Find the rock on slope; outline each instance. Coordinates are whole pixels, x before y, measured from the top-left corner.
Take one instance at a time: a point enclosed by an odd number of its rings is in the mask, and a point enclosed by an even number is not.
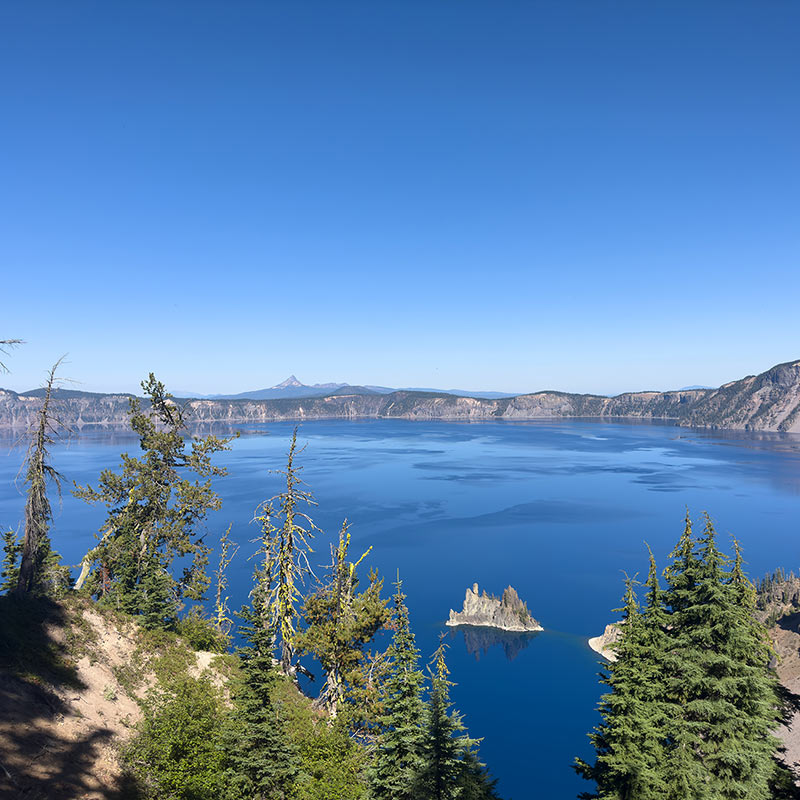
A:
[[[519,632],[544,630],[532,616],[526,605],[519,597],[515,589],[510,586],[505,589],[501,598],[490,596],[486,592],[480,593],[476,582],[471,589],[467,588],[462,613],[451,610],[446,624],[450,626],[467,625],[495,627],[502,630]]]

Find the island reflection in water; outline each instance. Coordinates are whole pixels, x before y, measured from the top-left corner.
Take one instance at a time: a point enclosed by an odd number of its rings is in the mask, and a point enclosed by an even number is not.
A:
[[[451,637],[457,636],[459,631],[463,634],[465,644],[468,653],[475,656],[475,660],[480,660],[481,654],[486,654],[491,647],[498,645],[502,648],[507,659],[511,661],[539,635],[540,631],[518,632],[507,631],[490,627],[466,625],[461,625],[456,628],[451,628],[450,633]]]

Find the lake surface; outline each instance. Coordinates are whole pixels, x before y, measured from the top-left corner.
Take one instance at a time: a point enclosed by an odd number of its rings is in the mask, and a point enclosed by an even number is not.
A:
[[[662,567],[681,530],[687,505],[694,519],[709,510],[725,547],[733,534],[741,541],[751,577],[759,577],[779,566],[797,569],[800,532],[800,438],[783,435],[717,434],[659,425],[586,421],[449,423],[376,420],[355,422],[317,421],[301,425],[303,476],[319,501],[312,518],[327,534],[316,542],[320,562],[328,561],[329,545],[345,516],[351,521],[355,556],[373,544],[370,560],[386,578],[387,594],[399,569],[408,598],[412,622],[425,661],[447,630],[454,698],[473,736],[485,737],[480,752],[497,778],[504,799],[569,798],[590,787],[569,768],[575,755],[591,756],[586,733],[596,722],[598,662],[585,641],[615,619],[624,573],[646,575],[648,541]],[[280,490],[279,477],[269,472],[282,466],[293,425],[272,424],[248,429],[219,460],[230,472],[216,484],[225,506],[209,523],[211,541],[230,523],[242,550],[231,568],[232,606],[237,608],[249,592],[255,526],[248,524],[258,503]],[[497,595],[510,582],[546,630],[521,640],[444,628],[450,607],[460,609],[466,587],[476,582]],[[82,435],[54,448],[54,463],[69,483],[95,481],[101,469],[118,465],[120,451],[137,452],[137,440],[125,433],[94,432]],[[54,544],[68,563],[77,563],[92,544],[104,510],[83,505],[65,493],[53,530]],[[14,484],[23,452],[0,438],[0,526],[18,526],[24,499]]]

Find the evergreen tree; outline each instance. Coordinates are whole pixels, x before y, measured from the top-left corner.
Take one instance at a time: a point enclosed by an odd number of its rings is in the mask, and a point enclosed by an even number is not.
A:
[[[363,592],[357,592],[358,582],[356,571],[358,566],[370,552],[371,547],[354,563],[347,560],[351,537],[346,519],[340,531],[338,546],[332,549],[332,561],[327,581],[319,586],[317,591],[307,597],[303,607],[303,617],[307,627],[296,637],[299,650],[314,654],[326,673],[326,683],[317,703],[326,709],[333,719],[337,716],[339,706],[348,688],[357,678],[365,646],[371,642],[378,631],[389,619],[387,601],[381,597],[383,582],[374,570],[369,573],[369,584]]]
[[[653,563],[651,564],[650,595],[649,619],[641,613],[634,589],[634,580],[626,578],[621,635],[615,646],[616,660],[608,664],[601,680],[610,689],[601,699],[600,710],[603,720],[589,737],[597,752],[596,762],[591,765],[581,759],[576,759],[576,770],[583,777],[596,782],[598,792],[581,794],[582,798],[600,798],[611,800],[659,800],[667,797],[662,772],[665,734],[664,727],[665,717],[660,703],[656,700],[650,682],[654,676],[650,660],[658,646],[658,636],[656,630],[648,630],[648,624],[656,625],[659,618],[659,591]]]
[[[765,629],[755,619],[755,591],[744,574],[738,543],[733,568],[716,543],[716,533],[707,514],[703,534],[695,541],[688,514],[683,533],[671,556],[672,562],[666,571],[667,590],[662,593],[651,553],[646,610],[639,612],[630,581],[626,593],[625,617],[616,650],[617,660],[609,666],[605,681],[612,690],[602,700],[603,721],[591,738],[598,752],[595,764],[577,763],[579,773],[597,782],[597,794],[584,796],[622,800],[735,800],[767,800],[775,786],[787,786],[786,772],[776,765],[777,740],[771,735],[782,712],[775,675],[768,668],[770,650]]]
[[[669,557],[672,561],[665,571],[667,586],[664,600],[671,613],[678,613],[693,603],[696,589],[699,578],[700,562],[695,553],[695,544],[690,516],[687,508],[684,524],[684,530]]]
[[[385,712],[380,719],[381,731],[378,735],[369,776],[370,789],[372,800],[415,800],[415,788],[422,765],[422,754],[424,743],[423,714],[424,708],[421,696],[423,676],[418,667],[419,652],[416,647],[401,582],[398,577],[394,598],[393,639],[388,651],[391,666],[384,693]]]
[[[49,531],[52,520],[52,510],[48,494],[49,485],[54,484],[60,494],[61,488],[61,477],[50,462],[50,448],[54,441],[56,423],[51,408],[52,394],[56,380],[55,376],[61,359],[50,369],[45,385],[44,398],[30,442],[24,466],[27,489],[25,511],[24,533],[21,549],[16,591],[19,596],[40,593],[59,594],[68,578],[68,573],[60,564],[60,559],[51,549]]]
[[[256,555],[261,557],[254,571],[254,583],[250,595],[250,605],[242,608],[239,615],[243,622],[240,632],[249,645],[238,650],[241,678],[234,700],[235,705],[226,748],[230,765],[228,800],[279,800],[287,796],[297,772],[297,756],[287,734],[282,713],[274,699],[274,689],[279,676],[273,658],[277,617],[271,604],[274,573],[274,531],[267,508],[267,517],[262,523],[262,539]]]
[[[229,797],[244,800],[282,800],[291,796],[290,791],[297,772],[296,755],[287,734],[282,714],[274,700],[274,686],[279,677],[273,662],[272,651],[272,638],[263,625],[263,618],[252,608],[244,608],[239,614],[245,622],[240,631],[250,645],[239,651],[241,670],[241,681],[234,698],[235,708],[226,748],[228,761],[231,765],[228,777]]]
[[[218,509],[221,503],[211,484],[213,477],[226,474],[225,469],[211,465],[212,455],[226,448],[230,440],[211,436],[192,440],[188,452],[185,439],[186,423],[183,411],[152,373],[141,386],[149,401],[149,409],[144,410],[139,398],[131,398],[129,414],[131,427],[139,437],[142,455],[139,459],[123,453],[121,471],[103,470],[97,488],[75,486],[74,495],[90,503],[102,502],[109,511],[101,531],[100,542],[84,559],[82,572],[77,584],[78,589],[95,565],[96,571],[92,588],[94,593],[127,613],[143,616],[145,625],[159,628],[172,626],[182,599],[201,600],[210,582],[206,571],[209,549],[204,543],[201,527],[209,511]],[[175,559],[191,559],[180,575],[173,574],[172,567]]]
[[[764,630],[754,619],[755,601],[752,589],[741,570],[741,558],[737,547],[737,562],[731,572],[726,569],[731,564],[716,546],[716,531],[706,514],[704,530],[698,541],[697,580],[688,601],[673,611],[671,618],[674,646],[682,652],[684,664],[689,665],[679,677],[683,703],[683,726],[687,753],[704,774],[704,782],[691,787],[692,797],[767,799],[770,795],[769,782],[774,770],[773,756],[779,743],[770,733],[779,719],[779,704],[774,678],[768,669],[769,653]]]
[[[465,779],[465,755],[473,751],[479,740],[471,739],[463,733],[465,729],[461,715],[451,709],[449,672],[445,660],[445,644],[442,640],[434,655],[435,668],[431,673],[431,689],[424,720],[425,734],[422,749],[422,763],[418,783],[418,796],[431,800],[454,800],[463,796]]]
[[[17,536],[16,532],[12,530],[8,530],[3,533],[4,544],[3,549],[4,554],[2,565],[0,591],[8,593],[15,589],[18,583],[19,561],[22,549],[22,545]]]

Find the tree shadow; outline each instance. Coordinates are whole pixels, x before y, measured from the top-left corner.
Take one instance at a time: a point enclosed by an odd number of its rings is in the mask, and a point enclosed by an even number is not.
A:
[[[75,715],[75,708],[69,703],[70,691],[78,693],[87,688],[80,679],[70,653],[70,637],[76,635],[67,607],[51,600],[0,595],[0,800],[71,800],[75,798],[96,798],[104,800],[135,800],[143,796],[130,778],[98,775],[97,768],[104,750],[112,747],[113,731],[98,726],[77,740],[60,733],[59,728],[66,718]]]
[[[98,775],[97,766],[103,749],[112,745],[113,732],[107,729],[97,729],[78,740],[70,740],[37,730],[22,731],[14,740],[19,754],[24,754],[27,761],[24,769],[13,772],[5,767],[0,772],[0,800],[72,800],[79,797],[100,800],[139,800],[145,796],[135,780],[130,775],[110,776]]]

